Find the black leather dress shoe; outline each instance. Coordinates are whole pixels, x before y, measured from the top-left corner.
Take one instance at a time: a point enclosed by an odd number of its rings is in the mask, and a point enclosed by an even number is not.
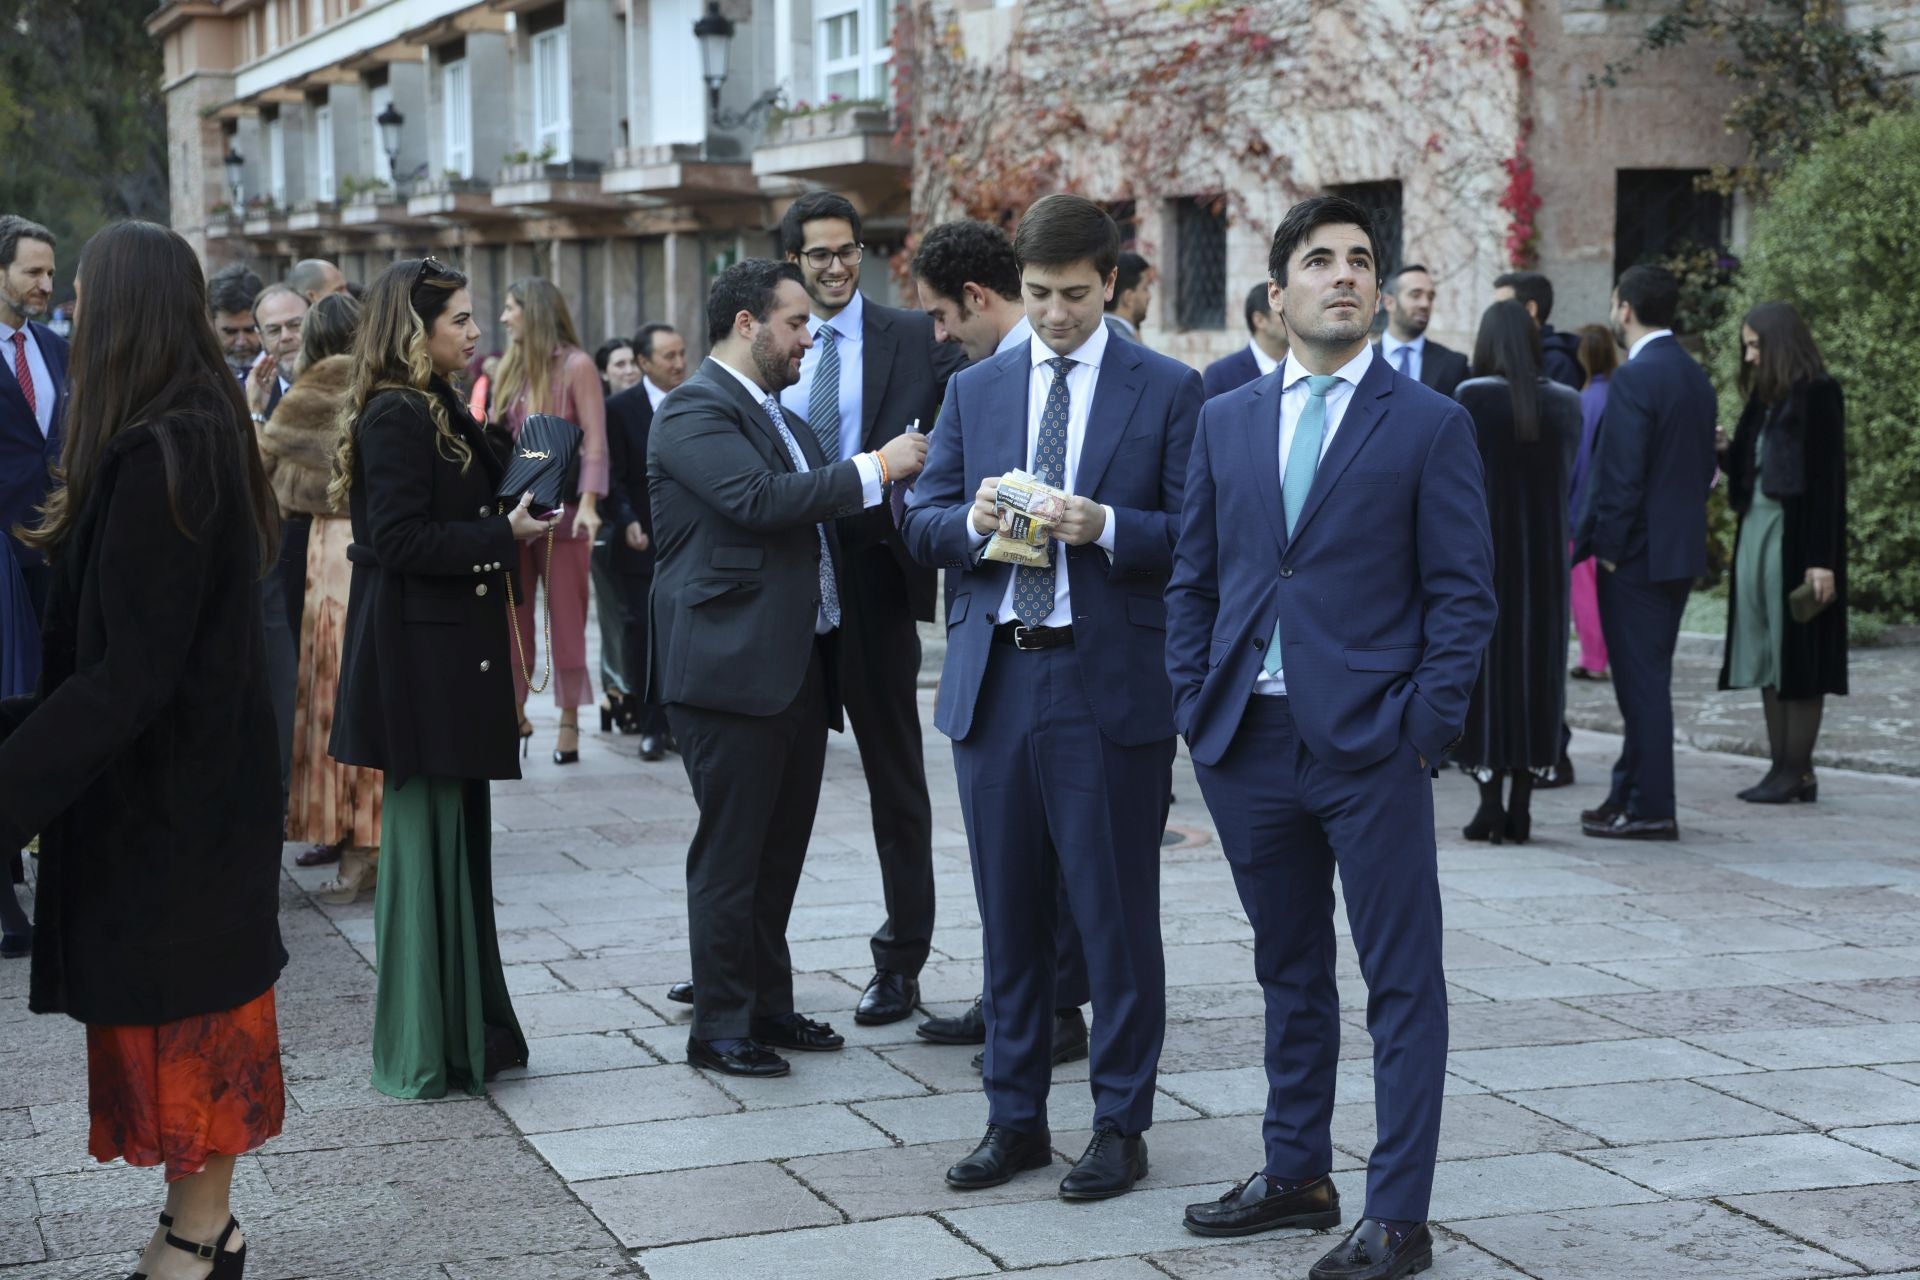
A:
[[[876,971],[859,1000],[855,1013],[855,1022],[860,1025],[883,1025],[903,1020],[912,1014],[919,998],[919,987],[916,979],[882,969]]]
[[[778,1017],[752,1020],[750,1027],[753,1040],[771,1048],[805,1051],[829,1051],[843,1048],[846,1040],[827,1024],[809,1019],[794,1012]]]
[[[690,1005],[694,1003],[694,986],[691,981],[675,982],[668,987],[667,997],[670,1001]]]
[[[1239,1237],[1282,1228],[1326,1229],[1339,1225],[1341,1215],[1338,1193],[1329,1175],[1280,1191],[1260,1172],[1213,1201],[1187,1206],[1183,1225],[1194,1234],[1211,1237]]]
[[[689,1037],[686,1057],[689,1064],[736,1076],[764,1078],[784,1076],[790,1073],[790,1064],[783,1058],[750,1039],[706,1041]]]
[[[1397,1280],[1429,1269],[1432,1264],[1433,1239],[1426,1223],[1418,1223],[1402,1235],[1379,1219],[1363,1218],[1343,1242],[1314,1265],[1309,1274],[1310,1280]]]
[[[655,762],[665,759],[666,747],[661,736],[656,734],[642,734],[639,746],[639,758],[644,761]]]
[[[1672,818],[1638,818],[1621,811],[1605,822],[1583,823],[1582,830],[1586,836],[1597,838],[1640,840],[1675,841],[1679,839],[1677,821]]]
[[[952,1017],[935,1017],[924,1020],[916,1030],[916,1036],[934,1043],[960,1045],[985,1043],[984,1017],[980,999],[976,998],[968,1010],[960,1015]]]
[[[1053,1160],[1049,1133],[1027,1134],[990,1124],[983,1138],[974,1151],[947,1171],[945,1178],[948,1185],[959,1190],[976,1190],[1005,1184],[1018,1172],[1046,1167]]]
[[[1096,1130],[1086,1150],[1060,1184],[1059,1197],[1070,1201],[1089,1201],[1113,1198],[1130,1190],[1139,1179],[1146,1176],[1149,1166],[1147,1145],[1143,1135],[1126,1136],[1111,1127],[1103,1127]]]
[[[1084,1016],[1078,1008],[1056,1010],[1051,1049],[1051,1061],[1054,1066],[1087,1058],[1089,1054],[1089,1035]],[[984,1071],[984,1051],[973,1056],[972,1065],[976,1071]]]
[[[1623,806],[1608,801],[1595,808],[1582,811],[1580,817],[1583,826],[1609,822],[1616,816],[1625,812]]]

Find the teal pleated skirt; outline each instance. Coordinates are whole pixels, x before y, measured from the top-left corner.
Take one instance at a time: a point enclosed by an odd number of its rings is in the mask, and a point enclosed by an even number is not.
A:
[[[388,779],[383,798],[380,871],[375,900],[377,988],[373,1051],[373,1084],[380,1092],[399,1098],[440,1098],[451,1089],[483,1094],[487,1030],[506,1036],[523,1060],[527,1046],[513,1010],[500,957],[491,892],[491,830],[489,784],[485,781],[416,777],[398,788]]]

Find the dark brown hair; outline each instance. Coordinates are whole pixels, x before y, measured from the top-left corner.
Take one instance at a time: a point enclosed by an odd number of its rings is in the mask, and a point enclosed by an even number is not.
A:
[[[1538,398],[1542,353],[1539,333],[1523,303],[1512,299],[1493,303],[1485,310],[1477,333],[1472,360],[1472,374],[1476,377],[1501,377],[1508,381],[1515,439],[1525,444],[1538,440]]]
[[[1289,209],[1276,229],[1270,246],[1268,262],[1270,278],[1283,286],[1287,283],[1288,267],[1292,253],[1319,227],[1327,225],[1355,225],[1367,235],[1375,273],[1380,269],[1379,245],[1372,212],[1342,195],[1320,195],[1297,202]]]
[[[1015,257],[1020,266],[1064,267],[1085,261],[1091,264],[1103,281],[1116,270],[1120,249],[1120,235],[1114,220],[1098,205],[1082,196],[1060,193],[1044,197],[1029,208],[1017,226],[1013,242]]]
[[[1821,376],[1825,373],[1824,363],[1805,323],[1793,306],[1787,302],[1771,301],[1756,305],[1743,317],[1743,326],[1752,329],[1759,339],[1759,362],[1755,365],[1741,362],[1738,385],[1743,395],[1772,405],[1785,400],[1795,384]]]
[[[149,429],[160,447],[172,521],[190,540],[210,528],[226,503],[239,502],[253,527],[261,573],[270,568],[277,553],[278,512],[267,483],[240,386],[227,365],[210,320],[205,280],[191,247],[174,231],[151,222],[127,221],[102,229],[84,245],[77,276],[85,296],[72,330],[62,458],[56,477],[63,482],[50,493],[37,526],[20,532],[21,541],[56,556],[72,534],[97,482],[100,465],[117,435],[139,426]]]
[[[1597,323],[1580,326],[1576,359],[1589,378],[1608,377],[1619,367],[1618,345],[1610,329]]]

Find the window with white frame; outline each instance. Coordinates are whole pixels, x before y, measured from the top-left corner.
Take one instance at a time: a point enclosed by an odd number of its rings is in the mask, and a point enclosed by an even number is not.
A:
[[[265,40],[268,51],[278,47],[279,43],[278,5],[275,0],[270,0],[265,7]]]
[[[282,121],[276,117],[266,123],[269,165],[269,197],[276,207],[285,207],[287,192],[286,184],[285,141]]]
[[[570,95],[568,29],[564,25],[538,33],[531,40],[533,126],[533,145],[536,152],[551,151],[553,161],[564,162],[570,158]]]
[[[471,139],[471,105],[467,67],[464,60],[447,63],[443,68],[442,81],[446,151],[446,168],[461,178],[472,178],[473,162]]]
[[[391,163],[386,153],[384,135],[377,120],[393,103],[393,91],[389,84],[381,84],[372,87],[369,92],[369,126],[371,133],[373,162],[372,169],[375,176],[390,182],[394,179]]]
[[[818,60],[816,80],[821,101],[867,99],[891,102],[891,36],[893,0],[821,0],[817,7],[816,56]]]
[[[316,185],[315,198],[321,201],[332,201],[335,197],[335,167],[333,113],[330,105],[314,108],[314,142],[316,154]]]

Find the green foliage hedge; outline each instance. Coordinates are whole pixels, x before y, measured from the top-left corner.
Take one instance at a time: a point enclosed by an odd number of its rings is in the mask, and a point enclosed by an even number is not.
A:
[[[1732,302],[1710,341],[1723,418],[1730,429],[1742,406],[1735,388],[1741,318],[1750,306],[1766,300],[1786,300],[1799,309],[1846,398],[1849,461],[1850,593],[1852,605],[1902,618],[1920,617],[1920,320],[1920,110],[1907,109],[1821,143],[1790,167],[1754,215]]]

